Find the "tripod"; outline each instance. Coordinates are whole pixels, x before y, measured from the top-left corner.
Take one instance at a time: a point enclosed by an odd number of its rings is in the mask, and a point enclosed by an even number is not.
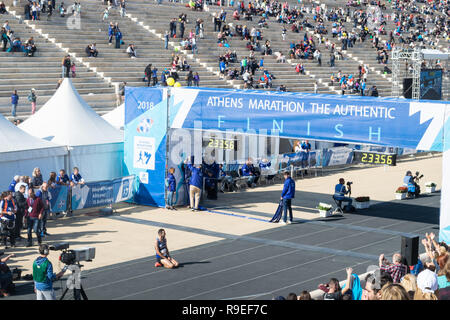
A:
[[[79,284],[79,288],[77,288],[77,270],[78,272],[78,276],[81,271],[82,264],[81,266],[79,263],[75,265],[79,268],[71,268],[72,274],[67,281],[71,280],[70,285],[71,286],[67,285],[65,290],[64,290],[63,294],[59,300],[63,300],[68,291],[70,287],[73,289],[73,294],[74,300],[88,300],[88,298],[85,292],[81,283],[81,275],[80,277]]]

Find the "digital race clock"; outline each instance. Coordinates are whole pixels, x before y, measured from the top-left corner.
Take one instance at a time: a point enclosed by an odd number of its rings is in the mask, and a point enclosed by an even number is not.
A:
[[[220,149],[233,150],[237,151],[237,141],[232,139],[223,139],[211,137],[212,138],[205,138],[203,141],[203,147],[216,148]]]
[[[384,165],[395,166],[396,164],[396,154],[386,154],[382,153],[370,152],[355,151],[354,153],[354,157],[353,162],[356,163],[372,164],[377,165]]]

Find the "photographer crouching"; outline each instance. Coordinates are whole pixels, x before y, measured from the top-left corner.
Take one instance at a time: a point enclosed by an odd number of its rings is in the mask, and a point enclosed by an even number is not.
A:
[[[351,196],[351,186],[352,182],[348,182],[345,185],[345,181],[343,178],[339,178],[339,182],[335,187],[335,192],[333,196],[335,200],[348,203],[344,208],[344,212],[345,211],[349,212],[352,207],[352,200],[351,198],[346,196],[347,194]],[[346,187],[347,184],[348,189]]]

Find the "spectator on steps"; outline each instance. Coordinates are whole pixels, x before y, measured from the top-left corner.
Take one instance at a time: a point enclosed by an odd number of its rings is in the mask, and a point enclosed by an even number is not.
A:
[[[147,82],[147,86],[150,86],[150,82],[152,77],[152,64],[148,64],[145,69],[144,72],[144,77],[143,81],[145,81]]]
[[[76,76],[76,64],[74,63],[73,62],[70,68],[71,72],[72,79],[73,78],[77,77]]]
[[[5,28],[3,26],[1,29],[0,35],[0,39],[3,44],[3,46],[2,51],[6,51],[7,45],[10,41],[10,39]]]
[[[33,37],[30,37],[26,43],[25,46],[25,55],[31,57],[33,57],[35,52],[37,51],[37,49],[35,45]]]
[[[168,50],[169,36],[169,34],[167,30],[166,29],[164,37],[165,45],[165,49]]]
[[[96,48],[96,44],[94,42],[93,44],[89,44],[86,48],[85,51],[88,57],[96,57],[98,56],[98,52]]]
[[[8,52],[24,52],[25,50],[19,37],[15,38],[12,37],[12,36],[9,38],[13,38],[12,43],[10,47],[7,51]]]
[[[136,58],[136,51],[134,45],[135,44],[129,44],[128,49],[127,47],[126,52],[130,58]]]
[[[34,114],[36,110],[36,102],[37,98],[35,93],[35,89],[33,88],[32,88],[29,95],[28,96],[28,101],[31,102],[31,113]]]
[[[70,55],[67,55],[63,61],[64,69],[64,77],[69,78],[70,76],[70,69],[72,65],[71,59]]]
[[[108,42],[109,40],[108,44],[110,45],[112,44],[112,40],[114,36],[115,32],[115,27],[113,23],[111,21],[108,27]]]
[[[151,70],[152,86],[156,86],[158,83],[158,73],[157,75],[158,69],[155,67],[154,66],[152,70]]]
[[[191,69],[186,77],[187,85],[188,87],[192,86],[192,84],[194,76],[192,71]]]
[[[2,2],[0,2],[0,14],[6,14],[7,12],[5,4]]]
[[[63,2],[60,4],[59,11],[61,17],[65,17],[66,10],[64,6],[64,2]]]
[[[198,87],[199,87],[200,78],[198,74],[198,72],[196,72],[193,79],[194,83],[195,86]]]
[[[120,49],[120,45],[122,44],[122,34],[119,28],[117,23],[116,22],[114,34],[115,38],[115,48]]]
[[[12,117],[16,118],[16,111],[19,99],[19,97],[17,93],[17,90],[14,90],[12,95],[11,96],[11,103],[12,107],[11,112]]]

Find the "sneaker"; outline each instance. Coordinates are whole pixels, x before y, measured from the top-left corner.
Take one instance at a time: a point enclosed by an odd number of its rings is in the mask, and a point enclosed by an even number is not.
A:
[[[279,221],[279,224],[284,225],[288,224],[287,223],[283,221]]]
[[[293,221],[289,220],[288,219],[287,224],[292,224],[292,222]]]
[[[163,265],[161,263],[157,262],[155,263],[155,267],[162,267]]]

